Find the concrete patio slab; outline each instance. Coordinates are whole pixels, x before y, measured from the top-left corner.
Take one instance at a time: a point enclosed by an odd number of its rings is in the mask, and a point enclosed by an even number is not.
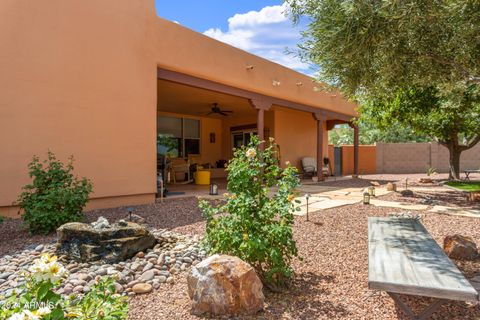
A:
[[[312,204],[310,207],[315,210],[321,210],[333,208],[357,203],[360,201],[357,199],[330,199],[323,201]]]
[[[469,217],[480,218],[480,209],[474,209],[458,207],[457,208],[453,207],[441,206],[438,205],[427,211],[430,212],[455,216],[462,216]]]
[[[309,199],[309,205],[310,205],[317,202],[324,201],[330,199],[327,197],[323,197],[311,196]],[[296,201],[300,201],[300,203],[296,203],[297,206],[304,206],[307,204],[306,197],[304,196],[300,197],[296,197],[295,199]]]
[[[430,206],[426,205],[422,205],[416,204],[405,203],[390,201],[386,201],[382,200],[372,199],[370,202],[372,205],[380,207],[387,207],[403,209],[408,210],[422,211],[427,209]]]

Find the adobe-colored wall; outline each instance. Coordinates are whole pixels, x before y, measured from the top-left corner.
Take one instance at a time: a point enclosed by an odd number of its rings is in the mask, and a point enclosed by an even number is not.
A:
[[[27,165],[34,154],[44,155],[49,148],[64,160],[72,153],[76,159],[76,173],[93,179],[95,192],[90,206],[109,206],[124,203],[121,196],[152,201],[156,190],[156,82],[157,66],[272,96],[354,116],[355,105],[329,93],[314,91],[310,78],[289,69],[226,45],[156,16],[154,0],[68,0],[37,0],[5,0],[0,2],[0,147],[2,154],[0,169],[0,214],[12,212],[8,208],[19,194],[21,186],[28,182]],[[281,82],[279,87],[272,86],[272,79]],[[250,72],[244,68],[250,64],[255,67]]]
[[[376,173],[376,156],[377,154],[375,145],[359,145],[359,175],[372,174]],[[351,145],[343,145],[342,148],[342,175],[352,175],[354,172],[354,147]]]
[[[155,19],[155,25],[158,36],[152,39],[155,46],[155,58],[159,66],[170,70],[184,73],[247,90],[311,106],[339,112],[353,117],[357,115],[355,110],[356,105],[343,99],[340,93],[314,90],[314,87],[321,88],[320,84],[313,83],[311,78],[287,68],[217,41],[211,38],[193,31],[175,23],[164,19]],[[280,86],[272,86],[272,80],[280,81]],[[251,65],[255,68],[251,70],[245,69],[246,65]],[[301,86],[296,85],[301,82]]]
[[[275,124],[275,136],[276,141],[280,147],[282,165],[287,161],[301,170],[301,159],[304,157],[312,157],[316,158],[317,138],[317,125],[311,113],[297,111],[284,108],[276,107],[274,112]],[[325,124],[324,126],[323,143],[325,156],[328,156],[328,136]]]
[[[431,167],[435,168],[437,172],[449,172],[449,154],[447,148],[435,142],[430,143],[377,143],[377,173],[424,173],[427,169]],[[472,149],[462,152],[460,160],[461,170],[470,169],[476,169],[480,168],[480,145],[476,145]]]
[[[50,149],[62,160],[73,154],[76,160],[75,167],[78,175],[90,177],[94,184],[94,198],[138,195],[144,200],[153,201],[156,187],[155,173],[156,64],[151,54],[149,38],[151,20],[147,19],[149,12],[154,12],[153,1],[118,1],[52,0],[46,1],[6,0],[0,2],[0,145],[2,151],[0,169],[0,207],[10,206],[19,194],[21,186],[28,182],[27,165],[35,153],[42,156]],[[4,207],[0,213],[10,213]]]

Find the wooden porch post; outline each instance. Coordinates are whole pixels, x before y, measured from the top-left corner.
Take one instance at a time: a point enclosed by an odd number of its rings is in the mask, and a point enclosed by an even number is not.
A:
[[[354,134],[354,172],[353,176],[356,177],[358,177],[359,173],[359,129],[358,124],[353,124]]]
[[[260,141],[263,141],[265,137],[264,136],[264,109],[257,109],[257,134]]]
[[[251,105],[257,110],[257,134],[260,141],[264,141],[265,138],[264,133],[265,128],[264,123],[264,115],[266,110],[269,110],[272,105],[271,101],[263,100],[252,99],[250,100],[249,100]],[[261,143],[259,147],[262,151],[265,147],[265,143]]]
[[[323,156],[324,158],[323,151],[323,121],[326,119],[319,113],[313,113],[313,116],[317,123],[317,154],[316,159],[317,173],[318,181],[322,181],[324,180],[323,173]]]

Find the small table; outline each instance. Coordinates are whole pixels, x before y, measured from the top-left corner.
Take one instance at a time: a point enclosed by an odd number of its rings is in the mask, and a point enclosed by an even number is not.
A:
[[[472,173],[480,173],[480,170],[467,170],[463,171],[465,172],[465,180],[470,180],[469,175]]]

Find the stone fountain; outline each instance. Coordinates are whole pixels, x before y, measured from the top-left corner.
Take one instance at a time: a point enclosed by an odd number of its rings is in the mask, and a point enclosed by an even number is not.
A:
[[[143,226],[139,224],[122,220],[111,225],[105,217],[100,217],[97,221],[90,224],[75,222],[65,224],[57,229],[58,240],[57,245],[57,255],[65,255],[72,260],[84,262],[98,261],[100,260],[106,263],[117,263],[133,257],[137,252],[144,251],[153,247],[156,243],[155,237]]]

